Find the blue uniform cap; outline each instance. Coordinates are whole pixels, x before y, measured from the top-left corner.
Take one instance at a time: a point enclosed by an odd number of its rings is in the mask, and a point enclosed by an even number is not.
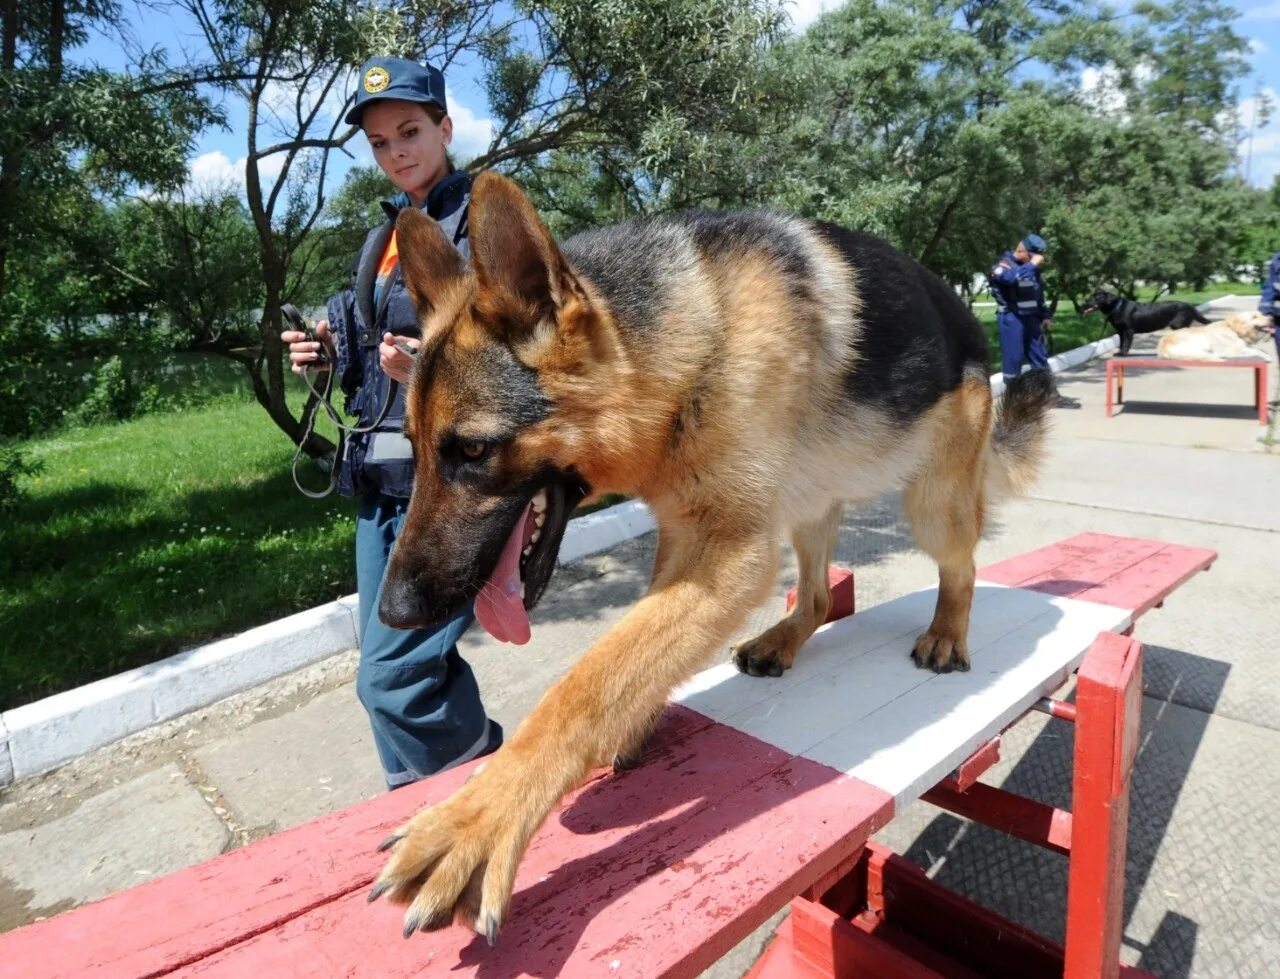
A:
[[[369,60],[360,68],[354,104],[345,117],[345,122],[350,125],[359,125],[363,111],[370,103],[380,100],[393,99],[432,104],[447,112],[444,74],[433,66],[395,57],[378,57]]]
[[[1044,239],[1038,235],[1034,234],[1029,234],[1023,239],[1022,243],[1028,252],[1035,254],[1045,254],[1046,244]]]

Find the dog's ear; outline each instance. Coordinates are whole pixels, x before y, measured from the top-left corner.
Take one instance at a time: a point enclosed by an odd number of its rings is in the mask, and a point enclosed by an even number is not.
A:
[[[407,207],[400,211],[396,224],[398,257],[405,284],[421,315],[425,316],[453,286],[457,285],[466,275],[465,260],[435,221],[415,207]]]
[[[570,294],[580,292],[580,286],[549,231],[524,193],[509,179],[493,171],[485,171],[474,182],[469,214],[472,262],[480,289],[509,306],[513,304],[526,314],[522,317],[529,328],[555,314]]]

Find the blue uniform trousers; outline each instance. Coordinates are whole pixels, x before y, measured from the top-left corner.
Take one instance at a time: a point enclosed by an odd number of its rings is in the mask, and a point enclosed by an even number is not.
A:
[[[1024,317],[1008,312],[999,312],[997,320],[1002,361],[1002,370],[1006,383],[1020,374],[1024,360],[1033,368],[1048,368],[1048,357],[1044,342],[1041,321],[1038,316]]]
[[[390,789],[495,750],[502,742],[502,727],[487,718],[473,671],[459,654],[456,643],[475,619],[471,608],[432,629],[400,630],[387,627],[378,616],[381,588],[392,547],[404,521],[408,500],[377,494],[362,499],[357,512],[356,555],[359,602],[360,656],[357,678],[357,695],[370,717],[375,743]]]

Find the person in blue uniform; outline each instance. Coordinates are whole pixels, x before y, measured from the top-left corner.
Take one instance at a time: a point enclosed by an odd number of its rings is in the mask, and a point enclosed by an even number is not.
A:
[[[417,206],[437,221],[465,257],[469,255],[467,220],[470,180],[454,167],[447,151],[452,135],[443,74],[433,66],[387,56],[368,61],[359,73],[354,103],[345,121],[363,128],[376,162],[399,192],[382,204],[387,220],[368,234],[359,256],[353,285],[329,300],[328,319],[317,324],[316,340],[299,331],[284,331],[294,372],[332,369],[359,430],[346,439],[337,479],[338,491],[357,500],[356,556],[360,641],[357,693],[369,716],[375,743],[389,789],[394,788],[495,750],[502,743],[502,727],[487,717],[474,673],[457,649],[457,642],[475,619],[470,609],[434,629],[398,630],[387,627],[378,616],[380,591],[389,556],[404,521],[413,481],[413,453],[403,432],[404,394],[413,357],[396,346],[418,347],[417,313],[400,275],[394,221],[401,208]]]
[[[1044,340],[1044,331],[1053,325],[1045,301],[1041,267],[1045,259],[1046,242],[1039,235],[1029,234],[1011,251],[1005,252],[990,272],[988,278],[997,307],[997,322],[1004,379],[1007,383],[1019,374],[1025,360],[1033,368],[1048,369],[1048,355]]]
[[[1280,319],[1280,270],[1280,251],[1271,257],[1263,287],[1259,308],[1259,312],[1270,318],[1270,329],[1276,344],[1278,357],[1280,357],[1280,334],[1276,328]]]

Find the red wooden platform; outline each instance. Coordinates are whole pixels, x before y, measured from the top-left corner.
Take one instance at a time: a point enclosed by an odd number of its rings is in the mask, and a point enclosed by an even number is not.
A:
[[[1124,404],[1124,374],[1126,368],[1229,368],[1250,369],[1254,370],[1254,401],[1260,425],[1267,426],[1268,362],[1264,359],[1245,359],[1214,361],[1204,360],[1186,361],[1146,358],[1113,357],[1106,361],[1106,415],[1112,417],[1115,405]]]
[[[798,894],[817,900],[862,874],[882,881],[907,869],[881,861],[865,844],[911,793],[905,782],[886,787],[781,747],[681,706],[671,707],[638,769],[616,776],[602,771],[565,801],[540,830],[520,868],[511,917],[495,948],[459,928],[401,940],[401,911],[383,902],[366,903],[366,893],[383,860],[373,848],[418,808],[447,796],[469,775],[469,765],[271,837],[238,851],[0,937],[0,976],[293,976],[528,975],[691,976],[708,966]],[[1211,551],[1102,535],[1085,535],[980,571],[994,597],[1039,594],[1057,610],[1085,610],[1123,628],[1216,558]],[[1072,895],[1105,957],[1118,939],[1118,906],[1104,873],[1103,892]],[[948,680],[999,683],[1005,674],[980,681],[984,653],[976,652],[974,673],[940,678],[912,668],[895,638],[874,668],[928,680],[926,691],[953,689]],[[1136,643],[1114,637],[1100,642],[1129,665],[1128,697],[1133,697]],[[877,607],[830,627],[828,639],[847,623],[875,633]],[[990,741],[1013,717],[995,719],[973,748]],[[995,754],[985,748],[965,770],[975,777]],[[876,954],[906,956],[903,944],[881,943]],[[1119,757],[1130,751],[1125,735],[1111,741]],[[963,793],[973,780],[939,784]],[[1112,867],[1116,853],[1092,857]],[[855,902],[829,912],[846,915]]]

